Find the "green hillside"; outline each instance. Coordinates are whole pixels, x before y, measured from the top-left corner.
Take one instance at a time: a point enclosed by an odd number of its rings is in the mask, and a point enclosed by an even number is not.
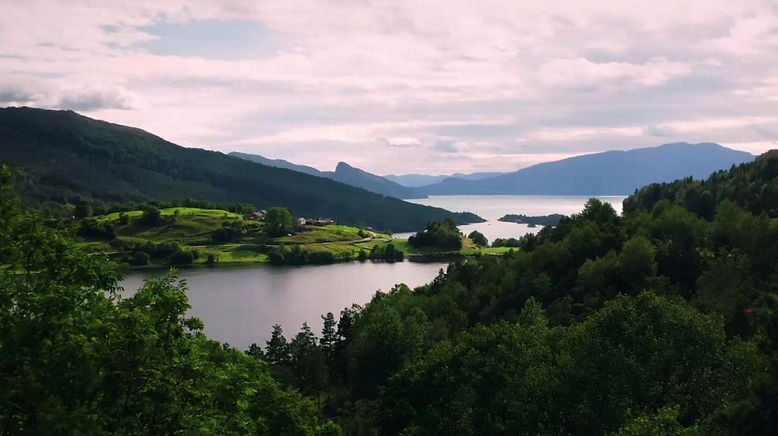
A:
[[[430,221],[451,218],[460,223],[480,221],[478,216],[465,213],[452,213],[441,209],[412,204],[375,194],[330,180],[288,170],[266,166],[211,151],[181,147],[142,130],[91,119],[69,111],[55,111],[26,108],[0,108],[0,161],[23,171],[25,175],[19,184],[23,195],[28,202],[39,205],[47,202],[64,203],[77,196],[108,202],[194,199],[224,203],[233,202],[249,202],[260,208],[282,206],[290,208],[299,216],[328,216],[348,224],[362,221],[374,227],[396,231],[417,229]]]
[[[154,223],[149,223],[144,210],[117,212],[75,220],[60,221],[60,225],[70,226],[75,234],[81,238],[79,245],[94,254],[105,254],[134,268],[156,268],[168,266],[253,264],[257,263],[292,264],[325,264],[358,260],[395,261],[404,259],[430,258],[451,259],[462,256],[499,255],[507,253],[510,249],[503,247],[494,248],[477,246],[470,240],[465,238],[460,249],[443,250],[433,247],[418,248],[409,245],[407,239],[394,239],[392,235],[344,225],[334,224],[303,229],[278,236],[269,235],[265,221],[244,220],[241,215],[223,210],[186,207],[160,209]]]

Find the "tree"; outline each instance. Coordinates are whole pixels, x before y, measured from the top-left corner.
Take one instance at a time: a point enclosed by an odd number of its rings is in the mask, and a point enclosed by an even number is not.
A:
[[[488,246],[488,241],[486,237],[481,233],[475,230],[468,235],[468,238],[472,240],[476,245],[483,247]]]
[[[265,357],[264,353],[261,347],[255,343],[252,343],[246,351],[246,355],[251,356],[257,359],[263,360]]]
[[[296,381],[296,386],[306,393],[318,395],[321,390],[325,387],[327,378],[325,358],[321,350],[316,341],[315,337],[307,323],[303,323],[301,330],[292,340],[289,345],[290,359],[290,368]]]
[[[74,217],[79,219],[84,218],[90,217],[92,215],[93,211],[92,207],[90,202],[85,200],[79,199],[76,204],[74,210]]]
[[[143,213],[140,220],[140,223],[146,226],[150,227],[154,227],[159,225],[163,222],[160,210],[156,207],[151,205],[147,205],[143,207]]]
[[[321,317],[323,321],[322,335],[320,341],[321,347],[328,361],[331,362],[337,340],[336,322],[332,312],[328,312],[327,314]]]
[[[268,210],[265,219],[266,232],[269,236],[274,237],[285,235],[293,230],[293,215],[289,209],[282,207],[276,207]]]
[[[290,361],[289,346],[285,337],[284,338],[282,327],[277,324],[273,326],[270,340],[266,342],[265,356],[270,363],[276,366],[282,367],[288,365]]]

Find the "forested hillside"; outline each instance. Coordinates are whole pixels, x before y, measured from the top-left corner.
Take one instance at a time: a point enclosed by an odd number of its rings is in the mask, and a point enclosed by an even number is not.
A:
[[[610,205],[591,199],[583,212],[521,240],[520,250],[499,259],[485,257],[452,265],[434,281],[413,291],[400,285],[387,294],[377,294],[366,307],[343,310],[337,328],[327,322],[318,343],[310,331],[300,332],[288,347],[280,329],[276,329],[264,355],[280,379],[307,392],[327,398],[326,412],[352,434],[422,434],[426,435],[541,434],[776,434],[778,421],[778,222],[767,213],[776,207],[771,188],[776,182],[778,158],[765,158],[716,175],[704,183],[684,181],[645,189],[626,200],[627,213],[620,217]],[[695,208],[693,185],[710,193],[710,208]]]
[[[299,216],[322,216],[336,218],[347,224],[364,222],[377,228],[397,231],[418,229],[430,221],[451,218],[460,223],[480,221],[474,214],[448,212],[442,209],[411,204],[332,181],[289,170],[266,166],[211,151],[181,147],[141,130],[91,119],[69,111],[53,111],[25,108],[0,108],[0,162],[24,171],[25,178],[19,183],[23,196],[37,206],[68,203],[76,197],[104,202],[197,199],[223,203],[246,202],[263,209],[278,206],[289,207]]]
[[[687,178],[668,183],[654,184],[641,188],[625,201],[624,206],[625,211],[649,210],[663,199],[685,207],[701,216],[709,219],[714,215],[716,205],[726,200],[734,201],[747,210],[755,214],[765,213],[772,218],[778,217],[778,151],[774,150],[761,156],[752,164],[743,164],[726,171],[716,172],[703,181]]]

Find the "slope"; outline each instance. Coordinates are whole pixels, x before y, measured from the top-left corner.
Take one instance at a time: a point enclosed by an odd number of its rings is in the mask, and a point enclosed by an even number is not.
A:
[[[377,228],[396,230],[414,230],[422,227],[429,221],[451,218],[460,223],[481,220],[473,214],[456,214],[444,210],[407,203],[336,182],[289,170],[266,166],[211,151],[181,147],[142,130],[91,119],[69,111],[55,111],[26,108],[0,108],[0,161],[24,171],[20,186],[28,201],[39,204],[49,201],[64,203],[76,196],[110,202],[192,199],[223,202],[249,202],[260,208],[287,206],[299,215],[333,217],[345,223],[364,222]]]

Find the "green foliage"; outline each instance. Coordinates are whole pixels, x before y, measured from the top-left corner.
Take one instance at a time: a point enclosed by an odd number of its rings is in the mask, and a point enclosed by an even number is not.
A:
[[[158,226],[164,222],[162,218],[160,210],[156,207],[151,205],[146,205],[143,209],[143,213],[140,219],[138,220],[140,224],[149,227],[154,227]]]
[[[678,407],[678,414],[684,422],[706,422],[721,403],[742,396],[749,388],[742,383],[763,369],[756,348],[726,341],[720,325],[683,304],[649,294],[631,298],[618,298],[581,324],[571,327],[549,328],[536,303],[530,300],[524,310],[521,322],[515,325],[500,323],[490,327],[479,327],[434,347],[427,355],[408,366],[391,379],[382,397],[383,424],[390,433],[422,430],[426,434],[504,434],[520,428],[528,434],[549,433],[591,434],[617,430],[637,416],[656,413],[667,407]]]
[[[193,263],[195,258],[193,251],[183,250],[179,250],[174,252],[170,255],[169,260],[170,264],[176,266],[182,266],[189,265]]]
[[[462,237],[454,221],[449,219],[439,222],[432,222],[428,224],[424,230],[418,232],[413,236],[410,237],[408,241],[411,246],[418,247],[433,247],[448,250],[459,250],[462,246]]]
[[[477,231],[472,231],[468,236],[468,238],[472,240],[476,245],[483,247],[488,246],[488,241],[486,237],[481,233]]]
[[[273,237],[282,236],[293,231],[293,215],[289,209],[281,207],[276,207],[268,210],[265,218],[266,230],[269,236]]]
[[[710,221],[714,213],[716,205],[726,200],[734,202],[744,209],[756,215],[763,212],[774,218],[778,216],[778,155],[767,153],[754,162],[740,165],[732,168],[728,171],[720,171],[713,174],[704,182],[688,178],[669,183],[655,184],[649,185],[638,190],[624,202],[624,213],[651,210],[659,201],[666,200],[683,206],[688,210]]]
[[[151,279],[131,298],[119,298],[117,265],[79,250],[67,237],[43,225],[40,217],[22,212],[10,186],[10,174],[4,167],[0,172],[0,322],[0,419],[3,434],[314,434],[324,431],[335,434],[340,430],[332,424],[319,425],[315,408],[297,393],[281,388],[270,376],[265,363],[207,339],[202,333],[202,321],[185,316],[189,306],[184,285],[171,276]]]
[[[518,239],[514,238],[495,238],[492,243],[492,247],[520,247],[521,243]]]
[[[384,245],[374,245],[369,254],[364,255],[368,258],[373,260],[402,261],[404,258],[404,253],[396,248],[393,243],[389,243]]]

